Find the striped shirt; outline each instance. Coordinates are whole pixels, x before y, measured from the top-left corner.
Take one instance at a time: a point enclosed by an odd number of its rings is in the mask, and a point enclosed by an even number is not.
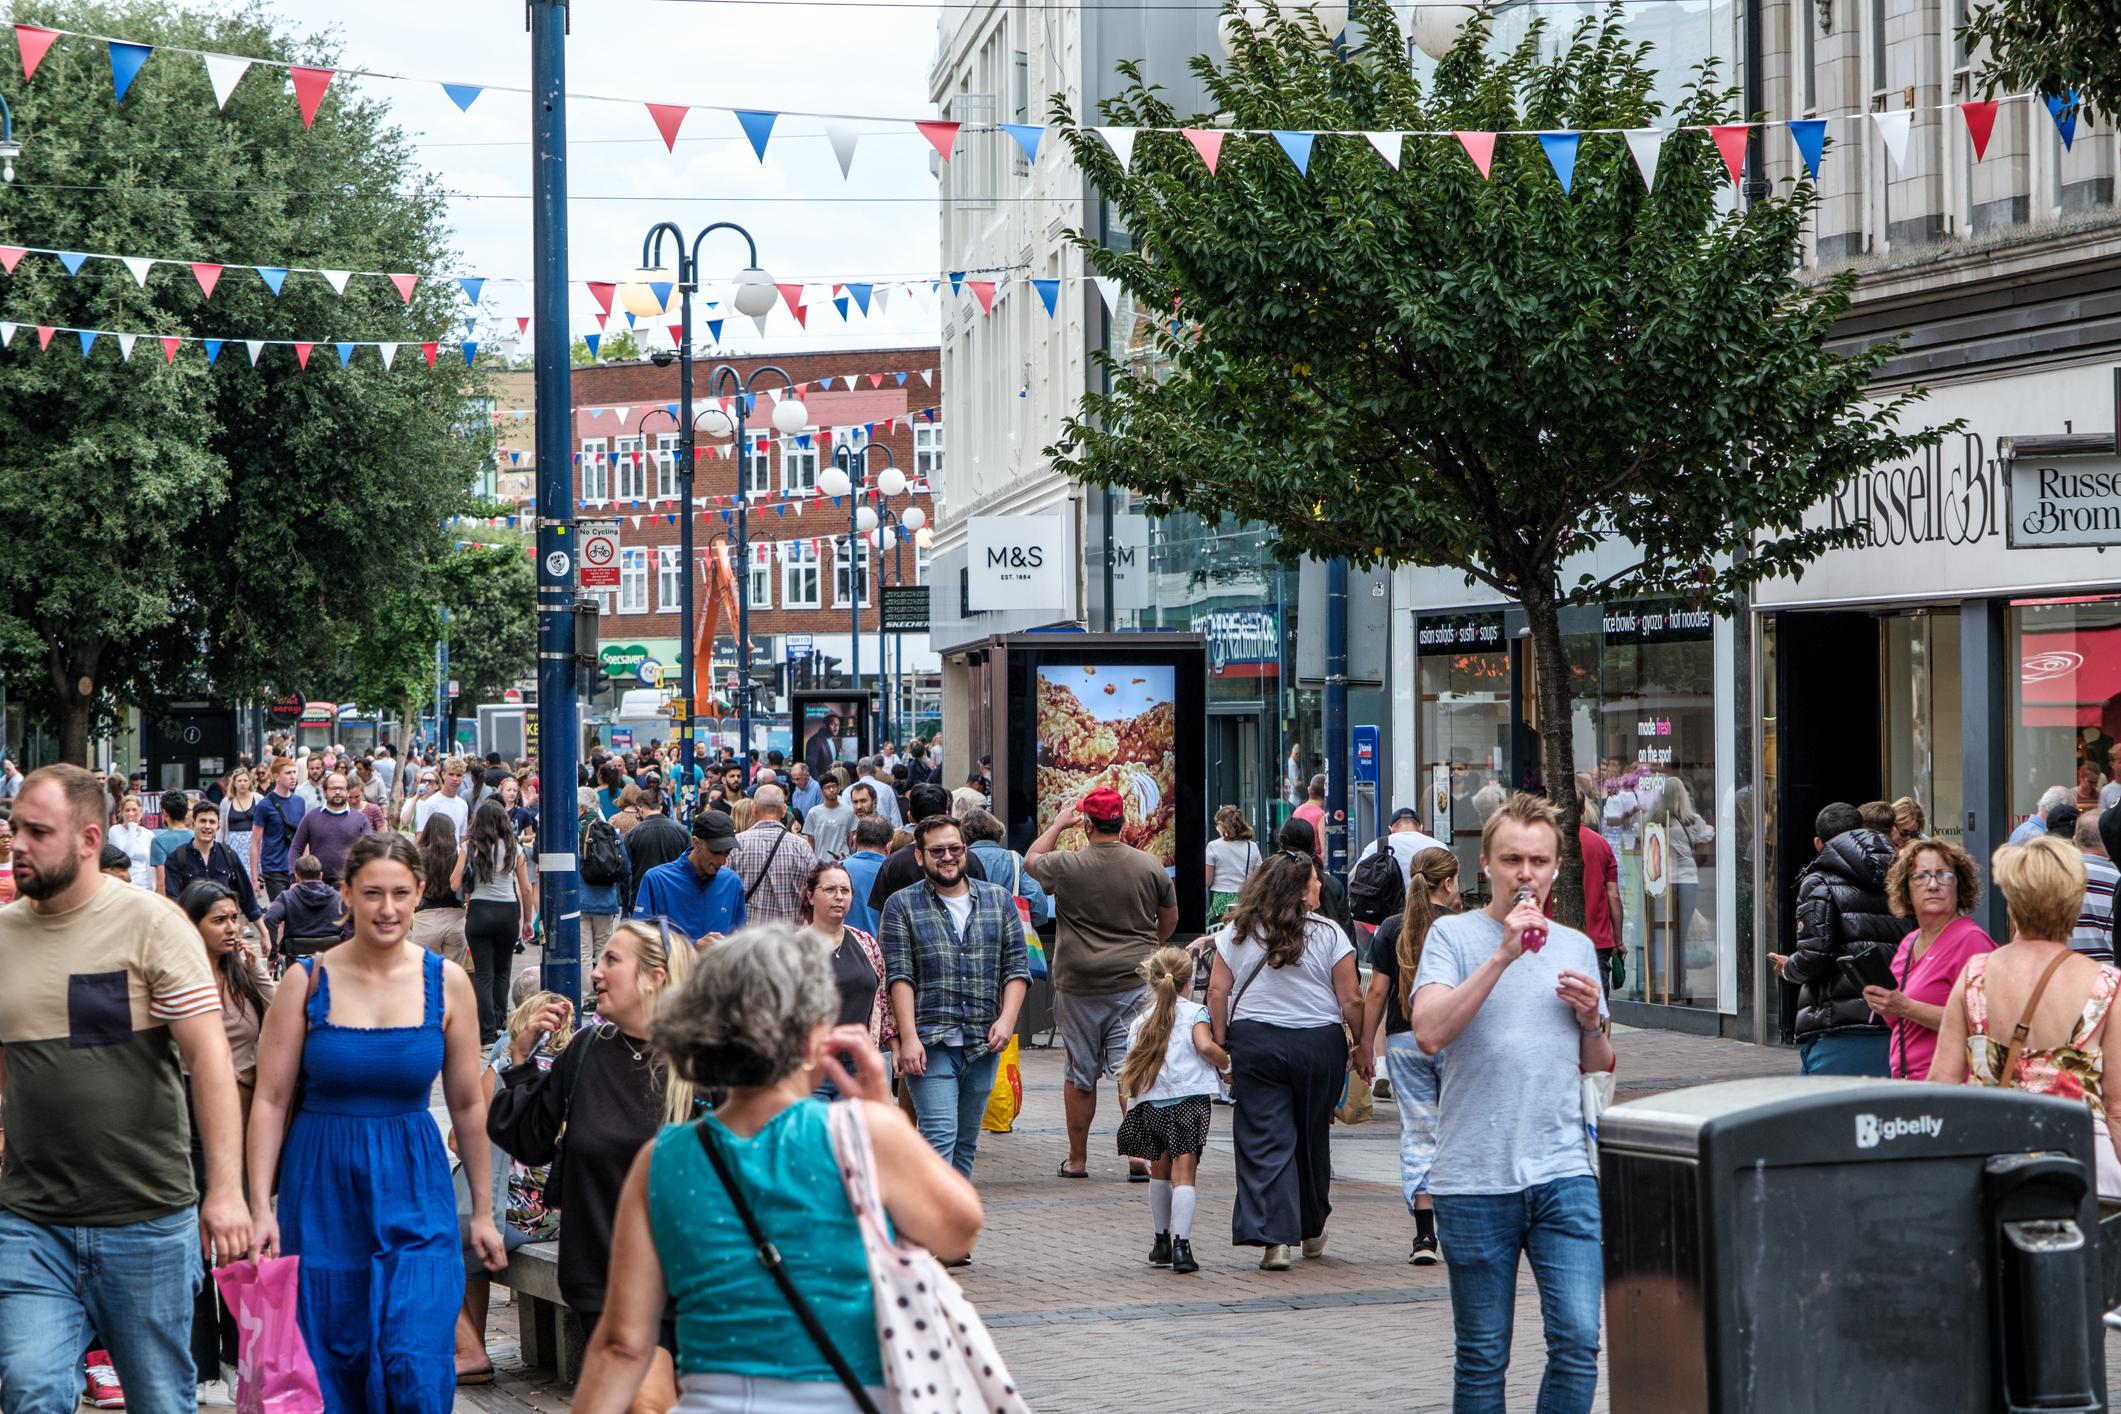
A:
[[[2121,883],[2121,870],[2102,856],[2084,854],[2083,861],[2087,875],[2087,885],[2080,916],[2069,940],[2072,949],[2103,963],[2113,963],[2113,909],[2117,883]]]

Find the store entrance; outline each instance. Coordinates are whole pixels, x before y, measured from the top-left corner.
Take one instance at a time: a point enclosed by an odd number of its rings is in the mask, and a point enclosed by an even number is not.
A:
[[[1237,805],[1260,840],[1267,838],[1276,822],[1268,810],[1266,779],[1262,766],[1263,710],[1257,707],[1236,711],[1211,709],[1208,721],[1208,769],[1206,815],[1211,821],[1222,804]]]

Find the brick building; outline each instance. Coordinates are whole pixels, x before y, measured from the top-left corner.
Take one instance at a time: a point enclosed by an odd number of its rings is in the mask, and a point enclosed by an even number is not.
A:
[[[756,390],[745,433],[752,444],[748,525],[750,630],[759,660],[796,667],[754,701],[756,746],[790,746],[784,690],[791,676],[844,681],[856,655],[850,639],[853,606],[860,601],[860,681],[875,697],[880,663],[879,586],[927,583],[928,533],[901,533],[896,517],[916,507],[931,528],[936,510],[928,487],[940,477],[943,440],[939,354],[932,347],[733,359],[727,363]],[[576,514],[620,521],[621,585],[600,595],[606,664],[591,700],[592,717],[617,720],[623,691],[645,685],[633,667],[644,655],[676,681],[681,633],[678,368],[644,361],[583,366],[572,371]],[[699,427],[694,484],[695,608],[704,610],[707,556],[734,555],[738,467],[733,439]],[[849,558],[850,500],[823,497],[817,483],[840,449],[867,449],[870,478],[894,464],[910,483],[905,493],[882,502],[873,491],[866,503],[882,512],[878,528],[857,538],[855,556]],[[891,714],[896,738],[939,724],[939,665],[924,633],[884,639],[901,684]],[[792,384],[808,415],[805,432],[783,437],[773,427],[774,396]],[[695,365],[694,418],[718,406],[713,378],[723,361],[704,359]],[[719,689],[734,679],[734,624],[717,625],[716,680]]]

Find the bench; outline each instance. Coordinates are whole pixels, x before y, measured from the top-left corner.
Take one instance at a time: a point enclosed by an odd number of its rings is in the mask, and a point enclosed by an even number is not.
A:
[[[521,1355],[525,1366],[552,1366],[560,1383],[572,1385],[578,1376],[588,1339],[577,1314],[566,1306],[559,1292],[556,1241],[525,1243],[510,1253],[507,1267],[491,1277],[495,1283],[509,1287],[517,1300]]]

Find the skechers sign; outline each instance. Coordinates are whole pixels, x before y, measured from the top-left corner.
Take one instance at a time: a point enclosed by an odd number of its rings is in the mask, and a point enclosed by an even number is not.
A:
[[[2010,461],[2008,520],[2009,544],[2018,548],[2101,546],[2121,544],[2121,458],[2094,455],[2053,458],[2021,457]]]
[[[1071,575],[1065,549],[1065,520],[1055,515],[977,516],[968,519],[968,602],[971,610],[1030,610],[1065,612],[1070,606]]]

